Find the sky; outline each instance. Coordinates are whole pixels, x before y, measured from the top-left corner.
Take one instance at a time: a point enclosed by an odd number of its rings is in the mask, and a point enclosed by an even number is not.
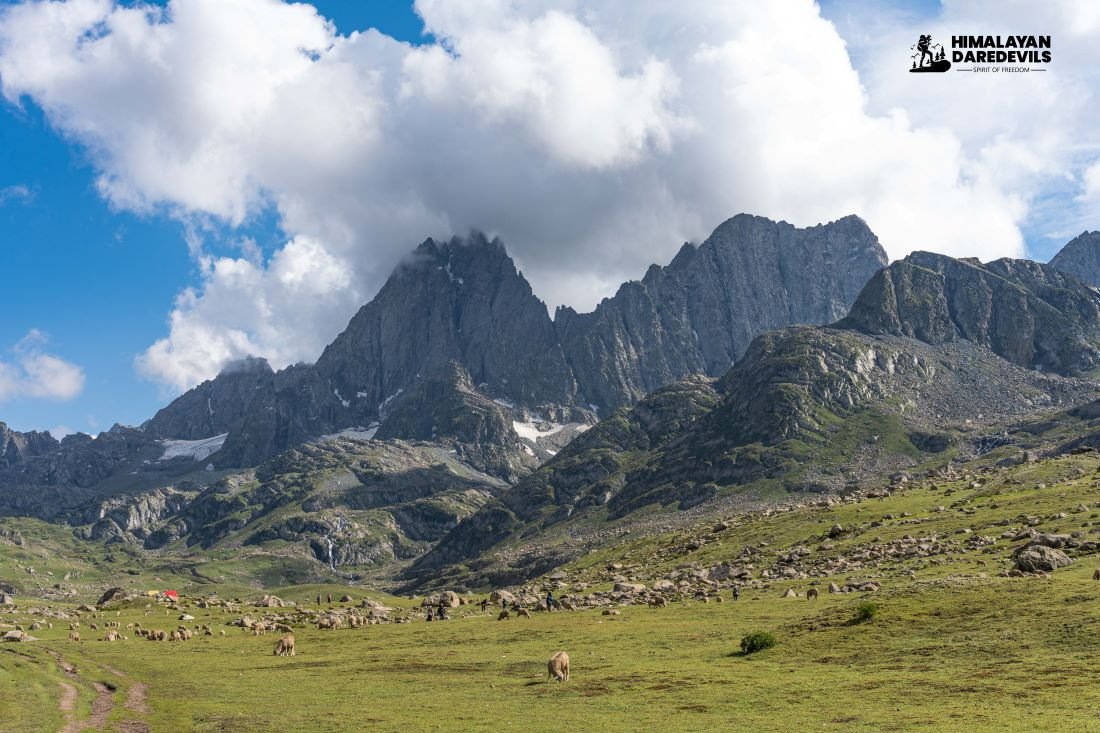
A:
[[[1076,233],[1100,227],[1100,135],[1096,130],[1100,4],[1093,2],[794,0],[782,3],[638,0],[347,0],[294,4],[273,0],[174,0],[153,4],[106,0],[0,1],[0,420],[17,429],[99,432],[115,423],[140,424],[173,397],[247,353],[267,357],[275,367],[314,359],[417,242],[479,229],[501,237],[542,300],[587,310],[655,262],[668,262],[684,241],[702,241],[723,219],[744,211],[806,226],[855,213],[867,220],[893,259],[918,249],[989,259],[1022,255],[1045,261]],[[954,34],[1052,34],[1054,59],[1041,74],[908,74],[912,44],[925,32],[942,41]]]

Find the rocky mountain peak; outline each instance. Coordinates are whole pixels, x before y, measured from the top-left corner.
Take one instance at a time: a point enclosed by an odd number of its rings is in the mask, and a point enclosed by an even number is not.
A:
[[[1075,276],[1084,282],[1095,287],[1100,287],[1100,231],[1085,231],[1065,245],[1048,263],[1052,267]]]
[[[1081,375],[1100,365],[1100,294],[1073,277],[1048,266],[1024,260],[1002,259],[984,265],[972,259],[963,260],[928,252],[916,252],[875,274],[863,290],[848,316],[836,325],[870,334],[887,334],[911,337],[934,345],[963,339],[987,348],[1016,365],[1066,375]]]

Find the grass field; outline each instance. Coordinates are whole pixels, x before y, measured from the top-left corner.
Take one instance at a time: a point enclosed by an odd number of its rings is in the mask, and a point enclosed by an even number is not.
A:
[[[1048,579],[998,577],[1014,544],[1003,540],[991,548],[953,553],[931,563],[892,561],[857,574],[882,582],[878,594],[830,594],[823,591],[831,578],[818,578],[823,595],[817,600],[781,597],[789,586],[805,592],[808,580],[777,581],[724,603],[677,602],[666,608],[626,606],[614,617],[590,609],[499,621],[466,605],[448,622],[382,625],[336,631],[296,628],[298,654],[291,658],[271,656],[278,635],[255,637],[225,624],[235,616],[194,608],[195,621],[228,633],[179,643],[103,642],[85,626],[81,643],[68,642],[64,623],[35,633],[39,642],[0,645],[0,731],[72,731],[94,716],[102,729],[126,731],[351,731],[634,730],[1100,731],[1100,583],[1091,580],[1096,558],[1081,557]],[[659,554],[653,573],[694,562],[703,566],[733,557],[745,544],[767,542],[769,552],[812,541],[836,522],[853,528],[830,551],[841,552],[908,534],[952,537],[966,528],[985,535],[1038,516],[1041,530],[1090,533],[1095,513],[1073,513],[1078,504],[1097,505],[1096,457],[1071,457],[1001,472],[975,488],[968,479],[922,483],[888,498],[753,517],[684,559],[660,553],[692,534],[657,535],[596,554],[569,568],[572,576],[598,582],[607,561],[644,562]],[[108,619],[171,630],[179,622],[159,606],[135,605]],[[571,654],[571,681],[546,683],[546,660],[559,648]],[[746,657],[738,653],[741,636],[757,630],[775,634],[777,646]],[[303,586],[274,590],[283,597],[311,605],[316,593],[343,594],[347,587]],[[858,623],[856,606],[871,599],[877,607],[873,620]],[[390,605],[411,606],[415,601],[370,594]],[[76,668],[76,675],[63,672],[55,655]],[[0,611],[4,623],[28,618]],[[20,595],[20,608],[37,605]],[[60,709],[67,694],[72,710]]]

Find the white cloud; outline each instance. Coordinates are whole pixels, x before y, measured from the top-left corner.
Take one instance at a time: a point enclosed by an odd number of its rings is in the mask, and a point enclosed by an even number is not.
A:
[[[59,357],[42,351],[49,338],[40,331],[33,329],[11,349],[12,359],[0,359],[0,401],[16,398],[42,398],[58,400],[68,400],[77,396],[83,390],[85,379],[83,371],[80,367]]]
[[[0,11],[0,86],[11,103],[27,97],[43,107],[56,128],[88,148],[104,195],[116,208],[166,212],[192,223],[190,242],[203,282],[179,295],[167,335],[138,359],[140,371],[179,390],[213,374],[227,361],[253,352],[278,365],[315,358],[411,247],[428,236],[446,236],[476,227],[503,238],[541,298],[586,309],[652,262],[667,262],[685,240],[699,241],[726,217],[745,210],[806,226],[854,212],[865,217],[894,258],[918,248],[986,258],[1023,253],[1022,228],[1052,176],[1082,196],[1088,159],[1097,149],[1091,68],[1061,61],[1057,72],[978,86],[964,75],[917,79],[904,72],[913,30],[903,14],[884,14],[867,38],[857,38],[858,73],[843,38],[810,0],[781,3],[635,0],[418,0],[416,7],[436,42],[415,48],[373,31],[342,36],[309,5],[266,0],[172,0],[167,11],[120,7],[107,0],[19,4]],[[1097,31],[1085,4],[1067,3],[1040,24],[1024,5],[948,4],[933,34],[958,26],[1000,16],[1005,26],[1057,34],[1060,58],[1073,58],[1095,43]],[[265,206],[274,206],[290,241],[265,263],[246,240],[235,257],[212,257],[201,246],[205,218],[237,225]]]
[[[25,204],[33,201],[35,195],[33,190],[24,184],[15,184],[0,188],[0,206],[13,202]]]

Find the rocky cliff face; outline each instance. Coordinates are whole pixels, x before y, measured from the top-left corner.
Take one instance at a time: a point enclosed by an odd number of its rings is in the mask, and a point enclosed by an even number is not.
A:
[[[1100,365],[1100,294],[1073,277],[1051,267],[1024,260],[1003,259],[984,265],[974,260],[961,260],[919,251],[877,273],[861,293],[848,317],[837,325],[871,334],[891,334],[908,336],[934,345],[967,339],[1022,367],[1066,375],[1085,374]]]
[[[629,283],[589,315],[561,308],[555,323],[498,241],[476,234],[447,242],[426,241],[393,274],[375,298],[365,305],[313,366],[298,365],[274,374],[258,359],[195,388],[158,413],[146,428],[159,437],[195,439],[230,432],[223,449],[212,459],[217,467],[250,466],[315,436],[382,423],[381,435],[392,438],[425,438],[422,428],[431,421],[438,428],[437,406],[425,390],[438,397],[438,386],[419,384],[455,363],[469,378],[460,401],[475,422],[490,414],[474,403],[495,400],[522,420],[585,421],[592,418],[591,406],[604,411],[634,403],[656,389],[692,373],[722,374],[759,332],[792,323],[824,323],[843,315],[868,277],[886,263],[885,254],[865,224],[854,216],[808,230],[749,216],[738,216],[721,225],[702,246],[686,245],[667,268],[653,266],[641,282]],[[469,456],[484,452],[486,439],[512,441],[511,435],[474,431]],[[515,461],[498,456],[481,465],[497,465],[503,476],[514,477]],[[409,400],[414,390],[425,399]],[[388,419],[398,409],[402,419]]]
[[[701,246],[686,245],[667,267],[652,266],[641,281],[624,284],[614,298],[603,301],[594,312],[581,315],[568,308],[559,308],[555,321],[566,355],[585,399],[606,409],[631,404],[656,389],[690,373],[721,375],[742,355],[755,335],[790,324],[827,324],[844,316],[869,278],[887,263],[886,253],[864,222],[853,216],[807,229],[741,214],[721,224]]]
[[[186,393],[161,410],[143,426],[149,434],[156,437],[189,440],[196,440],[230,432],[238,428],[250,409],[258,393],[271,389],[274,373],[265,359],[247,358],[229,364],[216,379],[204,382]]]
[[[1073,275],[1084,282],[1094,287],[1100,287],[1100,232],[1090,232],[1086,231],[1066,244],[1050,261],[1049,265],[1056,269]]]
[[[43,455],[57,448],[60,444],[47,432],[33,431],[25,433],[11,430],[5,423],[0,422],[0,467],[11,466],[21,463],[30,458]]]
[[[408,388],[423,374],[452,362],[462,365],[482,392],[546,414],[572,404],[576,386],[561,350],[544,303],[537,298],[498,240],[490,241],[476,233],[466,240],[454,239],[444,244],[426,240],[403,265],[399,266],[376,297],[353,318],[344,332],[323,352],[316,365],[316,373],[346,405],[351,417],[361,422],[379,418],[389,400]]]

